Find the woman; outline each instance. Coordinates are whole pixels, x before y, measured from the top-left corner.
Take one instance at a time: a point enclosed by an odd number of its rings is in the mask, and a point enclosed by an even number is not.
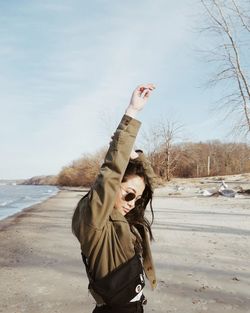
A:
[[[114,135],[99,174],[90,192],[80,200],[74,213],[72,221],[72,230],[80,242],[83,259],[90,282],[89,289],[96,302],[96,306],[93,313],[110,313],[114,312],[125,313],[143,312],[143,306],[146,302],[143,292],[144,283],[143,268],[152,288],[156,288],[156,278],[149,243],[153,239],[149,221],[143,216],[147,205],[149,203],[153,217],[152,201],[154,173],[149,163],[145,158],[142,151],[133,151],[135,139],[140,127],[140,122],[135,119],[138,112],[143,109],[151,93],[155,88],[153,84],[145,84],[137,87],[133,92],[130,103]]]

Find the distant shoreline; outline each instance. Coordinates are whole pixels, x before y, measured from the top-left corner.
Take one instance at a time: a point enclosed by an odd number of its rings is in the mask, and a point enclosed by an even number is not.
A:
[[[6,216],[2,217],[0,217],[0,230],[1,228],[1,222],[7,220],[5,219],[14,218],[23,212],[31,209],[35,206],[40,204],[57,195],[60,191],[60,189],[58,188],[51,194],[49,194],[45,196],[41,194],[41,197],[37,199],[34,198],[33,200],[31,197],[30,201],[31,203],[27,205],[28,204],[23,203],[23,206],[21,202],[20,202],[18,207],[15,208],[15,212],[11,212],[11,209],[6,208],[2,207],[2,209],[5,208],[3,209],[9,210],[10,213]],[[1,185],[0,188],[3,187],[8,186],[12,187],[21,186],[23,185]],[[45,185],[45,187],[55,187],[57,186],[53,186]]]
[[[35,203],[27,207],[25,207],[19,211],[6,217],[2,219],[0,219],[0,231],[1,231],[16,223],[18,220],[24,218],[27,214],[32,212],[38,209],[38,206],[42,206],[47,204],[45,203],[54,198],[57,199],[58,196],[59,198],[60,193],[66,192],[70,192],[74,193],[79,192],[85,193],[89,190],[88,188],[80,187],[58,187],[58,189],[57,193],[52,195],[45,199]]]

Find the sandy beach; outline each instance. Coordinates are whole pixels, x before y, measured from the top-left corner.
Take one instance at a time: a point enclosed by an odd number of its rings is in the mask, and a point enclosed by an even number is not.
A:
[[[246,313],[250,311],[250,197],[229,198],[225,197],[204,197],[200,195],[199,188],[208,188],[195,182],[191,185],[175,181],[167,186],[156,190],[154,202],[155,220],[153,229],[155,238],[152,247],[158,279],[158,287],[154,292],[147,286],[145,292],[149,302],[145,307],[145,312],[169,313],[175,312],[186,313],[200,312],[219,313],[225,312]],[[87,290],[87,279],[81,259],[79,245],[71,232],[71,217],[76,204],[84,193],[80,191],[61,190],[57,195],[14,216],[0,222],[1,261],[0,304],[0,312],[7,313],[71,313],[87,313],[93,310],[94,302]]]

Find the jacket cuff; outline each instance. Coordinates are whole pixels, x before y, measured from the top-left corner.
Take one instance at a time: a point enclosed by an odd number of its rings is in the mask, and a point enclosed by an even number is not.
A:
[[[123,126],[128,126],[130,125],[137,128],[140,127],[141,123],[140,121],[129,116],[125,114],[124,114],[120,123],[121,124],[125,125]]]

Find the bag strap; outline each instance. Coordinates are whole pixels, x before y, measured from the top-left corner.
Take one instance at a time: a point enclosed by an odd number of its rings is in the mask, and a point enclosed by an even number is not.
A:
[[[81,252],[82,259],[86,269],[86,271],[90,284],[91,286],[91,284],[93,281],[93,280],[90,274],[90,271],[87,259],[85,255],[84,256],[83,252]]]

